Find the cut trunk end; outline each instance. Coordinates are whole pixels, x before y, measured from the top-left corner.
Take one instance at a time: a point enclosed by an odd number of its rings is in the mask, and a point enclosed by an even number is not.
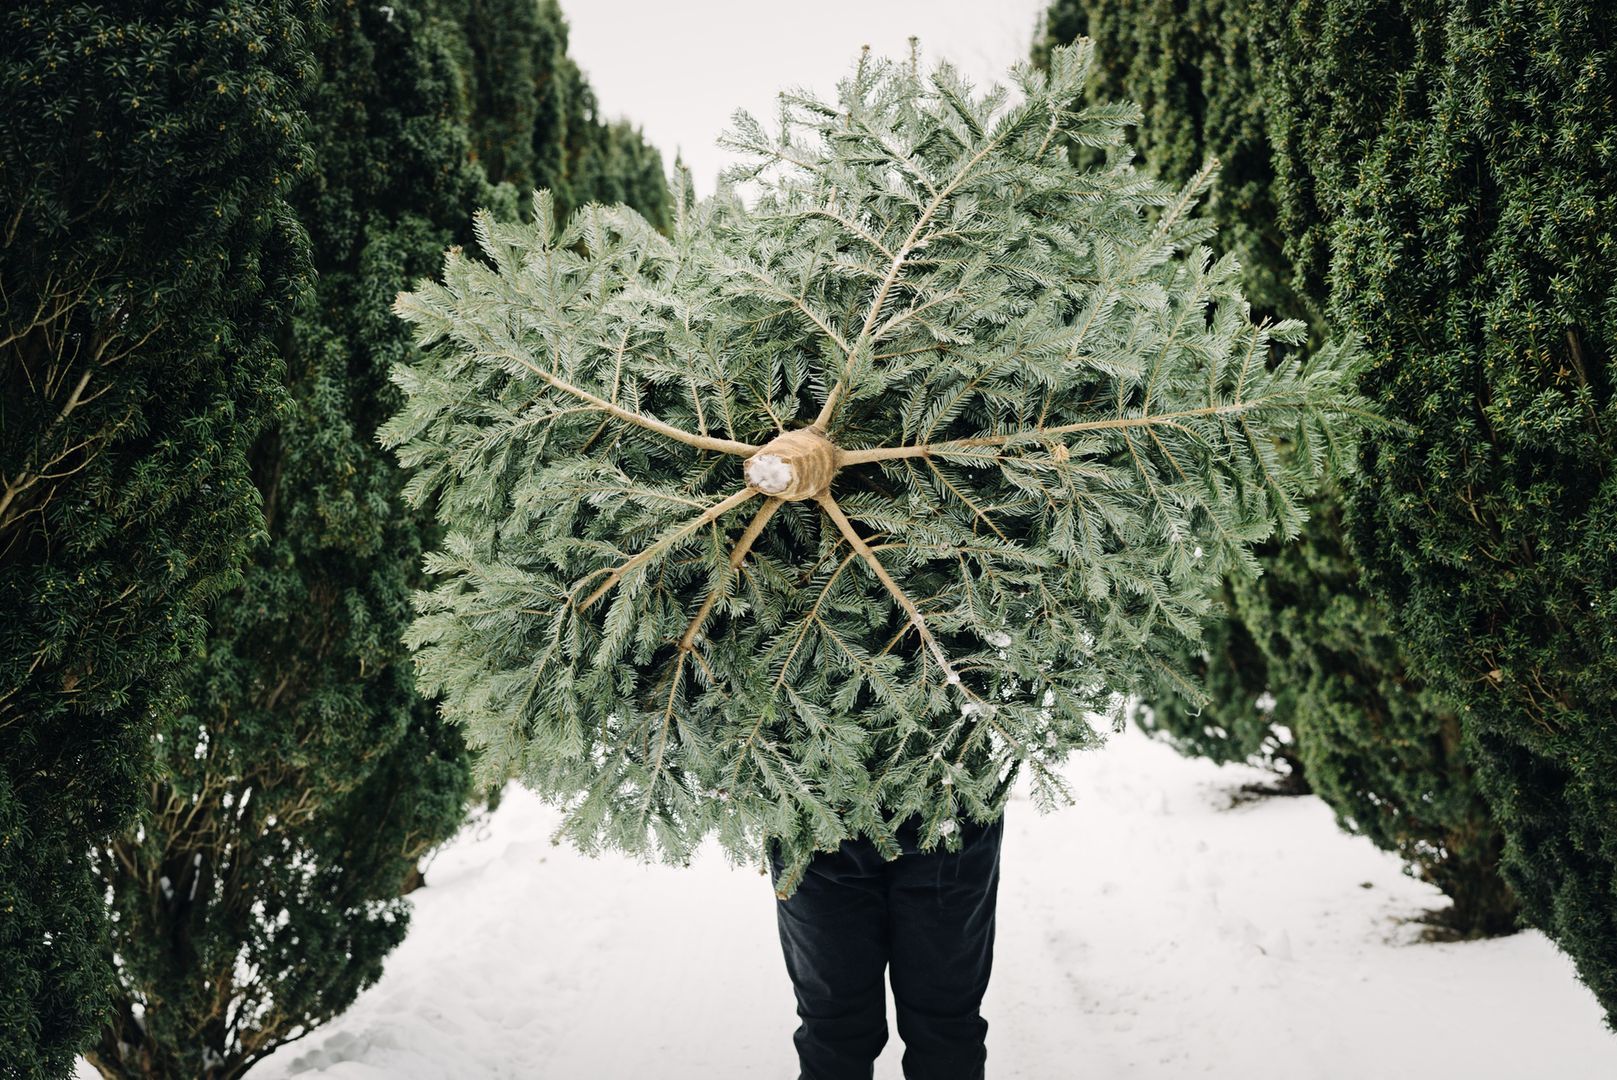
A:
[[[819,429],[811,427],[783,433],[763,446],[745,462],[744,472],[747,483],[759,492],[786,501],[800,501],[812,499],[827,491],[840,463],[840,451]]]

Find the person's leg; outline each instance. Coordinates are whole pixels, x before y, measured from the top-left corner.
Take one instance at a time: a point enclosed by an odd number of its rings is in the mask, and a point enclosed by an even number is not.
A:
[[[868,1080],[888,1037],[884,977],[888,948],[882,859],[867,841],[845,841],[838,852],[818,854],[811,862],[799,888],[788,900],[777,900],[778,926],[787,969],[793,983],[801,1022],[794,1037],[800,1060],[800,1080]],[[773,879],[778,880],[782,865],[772,854]]]
[[[966,824],[960,852],[906,853],[889,866],[889,932],[891,940],[891,973],[899,1032],[905,1043],[904,1075],[911,1080],[980,1080],[985,1074],[987,1024],[978,1011],[989,981],[993,950],[1002,820],[988,827]]]

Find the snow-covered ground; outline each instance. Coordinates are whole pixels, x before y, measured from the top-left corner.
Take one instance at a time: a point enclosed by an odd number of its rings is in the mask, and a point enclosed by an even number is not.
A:
[[[1080,803],[1048,817],[1019,801],[1008,812],[995,973],[986,1009],[992,1077],[1112,1080],[1198,1076],[1242,1080],[1611,1078],[1617,1075],[1617,1042],[1568,962],[1537,931],[1486,942],[1428,945],[1408,919],[1443,902],[1435,890],[1402,875],[1396,860],[1339,831],[1317,798],[1259,800],[1231,807],[1231,793],[1260,772],[1187,759],[1131,730],[1069,765]],[[340,1020],[269,1058],[252,1074],[263,1080],[428,1080],[511,1077],[551,1080],[726,1080],[794,1076],[792,996],[778,950],[770,885],[756,870],[733,869],[715,855],[684,871],[613,858],[590,860],[547,841],[553,813],[515,788],[494,816],[445,850],[430,868],[409,938],[389,961],[385,976]],[[897,1029],[876,1075],[899,1078]]]

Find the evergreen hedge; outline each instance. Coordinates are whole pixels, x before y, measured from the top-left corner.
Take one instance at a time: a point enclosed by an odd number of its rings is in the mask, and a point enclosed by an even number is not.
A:
[[[85,854],[131,820],[150,772],[154,723],[176,705],[174,676],[202,637],[201,604],[235,579],[241,551],[262,523],[246,457],[255,432],[283,399],[272,333],[303,286],[308,244],[284,197],[307,162],[300,107],[309,72],[306,5],[288,0],[224,4],[193,0],[124,0],[94,5],[32,0],[0,9],[0,404],[0,849],[0,1058],[9,1076],[60,1076],[101,1015],[108,970],[100,954],[104,920]]]
[[[525,210],[527,192],[538,187],[549,190],[561,215],[590,202],[622,202],[634,207],[660,228],[668,228],[670,208],[660,155],[628,123],[602,121],[593,89],[568,53],[568,25],[556,0],[439,0],[440,17],[455,22],[464,38],[465,88],[470,97],[472,151],[493,179],[513,185]]]
[[[206,645],[183,670],[187,704],[158,723],[158,772],[143,820],[97,861],[113,909],[112,950],[118,959],[113,1010],[89,1057],[107,1077],[227,1077],[342,1010],[374,978],[408,926],[402,886],[422,856],[459,826],[471,776],[464,746],[419,697],[398,639],[419,574],[421,527],[399,499],[400,477],[371,434],[394,404],[387,371],[410,347],[385,308],[397,288],[429,268],[469,200],[486,199],[481,171],[467,163],[466,126],[453,115],[458,74],[438,35],[408,0],[394,0],[386,11],[371,5],[331,8],[316,40],[320,79],[308,105],[314,162],[296,192],[296,207],[312,238],[317,286],[283,336],[289,403],[252,451],[252,474],[264,497],[266,537],[254,548],[244,583],[212,608]]]
[[[1166,686],[1148,697],[1142,724],[1181,749],[1222,761],[1255,759],[1286,764],[1291,791],[1309,785],[1331,805],[1341,824],[1402,857],[1413,874],[1441,886],[1455,903],[1441,918],[1460,933],[1498,933],[1514,926],[1515,901],[1497,873],[1502,836],[1493,824],[1459,737],[1455,708],[1426,685],[1387,622],[1386,608],[1361,580],[1346,541],[1338,499],[1316,498],[1301,543],[1261,548],[1264,577],[1231,579],[1223,593],[1227,619],[1211,627],[1191,663],[1204,677],[1210,704],[1198,708]],[[1046,17],[1045,41],[1081,34],[1096,38],[1101,77],[1094,94],[1137,98],[1156,127],[1142,126],[1140,144],[1147,161],[1170,179],[1193,172],[1210,156],[1225,163],[1220,195],[1211,202],[1224,245],[1239,256],[1257,306],[1312,319],[1320,337],[1329,293],[1321,238],[1330,211],[1297,204],[1294,166],[1276,156],[1271,133],[1277,122],[1269,102],[1293,69],[1274,52],[1268,19],[1283,6],[1263,0],[1100,0],[1057,0]],[[1293,80],[1316,100],[1330,100],[1350,77],[1317,71]],[[1339,173],[1350,159],[1316,148],[1310,160]],[[1355,47],[1368,54],[1383,46],[1362,38]],[[1305,26],[1312,17],[1306,4],[1294,18]]]
[[[1143,116],[1136,133],[1138,151],[1151,169],[1170,181],[1192,177],[1213,156],[1220,162],[1219,178],[1206,207],[1219,224],[1219,248],[1234,254],[1241,262],[1244,293],[1260,314],[1318,320],[1318,309],[1309,296],[1293,289],[1275,206],[1260,53],[1251,28],[1254,0],[1052,0],[1035,37],[1033,59],[1044,64],[1050,49],[1086,36],[1096,43],[1095,73],[1087,94],[1091,100],[1127,99],[1139,103]]]
[[[1516,927],[1517,902],[1498,872],[1503,838],[1478,790],[1455,706],[1412,672],[1379,604],[1364,590],[1361,573],[1346,544],[1339,498],[1318,498],[1304,542],[1265,550],[1263,576],[1230,580],[1237,617],[1228,622],[1254,635],[1262,671],[1275,685],[1276,712],[1294,725],[1297,747],[1311,788],[1332,808],[1341,826],[1402,857],[1410,873],[1441,888],[1453,904],[1433,919],[1453,933],[1469,936],[1507,933]]]
[[[114,913],[111,947],[119,959],[113,1011],[89,1057],[106,1076],[233,1076],[285,1041],[334,1016],[380,974],[382,958],[402,939],[409,919],[401,888],[422,855],[458,827],[470,781],[464,745],[417,696],[399,638],[419,572],[422,528],[399,499],[400,476],[375,443],[374,428],[395,405],[387,371],[410,347],[386,308],[396,289],[429,268],[470,201],[486,199],[481,171],[470,164],[453,58],[415,4],[395,0],[386,10],[370,5],[329,8],[315,45],[320,78],[308,104],[313,160],[296,191],[295,208],[310,232],[318,277],[313,295],[282,335],[289,402],[252,451],[252,473],[264,499],[265,535],[255,547],[242,584],[212,608],[206,645],[183,670],[187,704],[159,723],[160,772],[140,828],[121,836],[98,862]]]
[[[419,860],[459,826],[471,791],[469,758],[458,731],[418,694],[400,639],[433,525],[401,500],[402,474],[375,441],[375,429],[400,403],[387,373],[412,352],[408,330],[389,310],[397,291],[434,269],[445,246],[465,241],[467,206],[514,207],[513,192],[492,188],[472,149],[465,27],[451,5],[395,0],[391,5],[327,8],[315,46],[319,77],[308,104],[313,161],[295,192],[295,209],[310,232],[318,277],[313,295],[282,334],[290,402],[252,451],[252,474],[263,495],[266,534],[254,549],[241,586],[212,608],[206,646],[185,669],[186,706],[164,718],[158,739],[161,770],[142,824],[119,838],[97,863],[115,912],[110,943],[119,958],[114,1009],[89,1057],[108,1077],[230,1076],[343,1011],[381,972],[385,956],[405,937],[410,909],[401,896],[420,881]],[[661,177],[660,158],[628,127],[590,121],[577,191],[582,198]]]
[[[1397,634],[1432,682],[1456,701],[1480,784],[1504,833],[1503,868],[1528,917],[1567,950],[1617,1027],[1617,534],[1617,414],[1611,360],[1617,339],[1617,25],[1604,0],[1313,0],[1293,8],[1271,4],[1264,34],[1273,43],[1277,192],[1300,281],[1326,283],[1334,317],[1364,336],[1372,359],[1363,387],[1413,430],[1368,443],[1350,505],[1352,542]]]

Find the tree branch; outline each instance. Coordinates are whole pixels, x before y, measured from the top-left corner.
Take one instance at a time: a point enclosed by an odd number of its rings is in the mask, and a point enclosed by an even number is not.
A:
[[[1138,417],[1119,417],[1098,421],[1089,421],[1049,427],[1037,427],[1007,434],[948,440],[924,444],[842,451],[841,465],[848,466],[886,460],[929,456],[979,448],[1000,447],[1015,442],[1094,431],[1139,429],[1162,425],[1173,426],[1179,421],[1202,417],[1239,415],[1271,404],[1270,399],[1258,398],[1224,404]]]
[[[620,582],[627,573],[650,560],[659,552],[696,530],[756,496],[758,492],[749,486],[741,489],[665,535],[639,553],[610,571],[604,583],[576,606],[580,612],[588,609],[594,602]],[[595,571],[583,580],[602,572]]]
[[[833,521],[851,546],[867,563],[914,625],[920,637],[951,683],[958,683],[959,679],[946,655],[931,634],[919,609],[890,575],[875,554],[861,537],[829,492],[818,495],[816,501]]]
[[[734,571],[740,566],[770,519],[784,505],[785,500],[770,497],[759,510],[736,543],[728,562],[730,570]],[[682,652],[691,650],[700,631],[718,596],[718,589],[709,591],[700,608],[692,619],[680,641],[679,648]]]
[[[925,207],[903,243],[895,254],[889,271],[874,297],[859,336],[852,349],[847,349],[844,365],[813,426],[827,430],[851,372],[854,353],[870,340],[870,336],[878,321],[887,296],[897,279],[906,259],[925,228],[946,200],[983,158],[996,148],[1001,140],[995,139],[988,142],[960,168],[945,187],[938,191],[930,203]]]
[[[693,434],[646,415],[618,406],[562,379],[516,353],[502,349],[498,353],[517,362],[555,388],[571,395],[617,418],[692,447],[746,457],[756,452],[759,447],[737,441]]]

